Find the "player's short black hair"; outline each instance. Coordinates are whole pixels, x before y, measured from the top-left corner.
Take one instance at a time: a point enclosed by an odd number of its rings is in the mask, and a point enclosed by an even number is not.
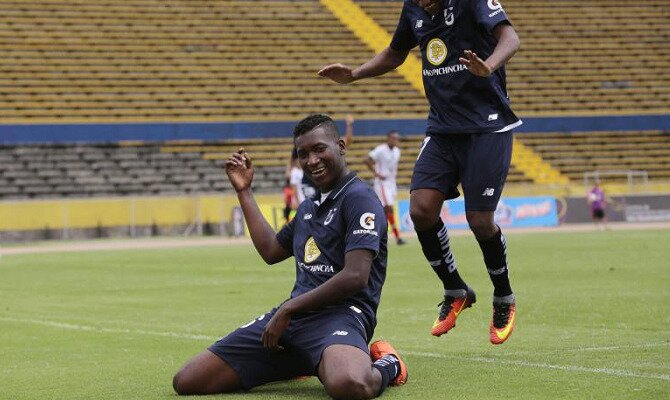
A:
[[[336,125],[332,118],[327,115],[323,114],[313,114],[308,116],[299,122],[293,130],[294,139],[310,131],[319,126],[323,125],[327,126],[328,130],[332,133],[335,139],[339,139],[339,133]]]

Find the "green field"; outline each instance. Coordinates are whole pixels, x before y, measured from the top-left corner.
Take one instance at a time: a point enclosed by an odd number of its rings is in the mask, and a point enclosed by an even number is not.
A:
[[[478,303],[460,316],[457,328],[439,339],[428,335],[442,291],[414,238],[407,247],[390,246],[388,279],[383,293],[376,336],[391,340],[409,364],[410,378],[407,385],[385,391],[383,399],[669,399],[670,391],[670,230],[568,233],[508,233],[508,243],[512,283],[518,298],[518,326],[508,342],[495,348],[488,341],[491,287],[477,245],[469,235],[451,238],[461,275],[478,291]],[[3,256],[0,260],[0,399],[174,399],[170,380],[182,363],[221,336],[268,310],[288,295],[294,278],[293,264],[288,261],[270,268],[264,265],[251,246],[236,245],[219,248],[206,247],[163,250],[108,251]],[[327,399],[317,379],[265,385],[248,393],[220,397],[259,399]]]

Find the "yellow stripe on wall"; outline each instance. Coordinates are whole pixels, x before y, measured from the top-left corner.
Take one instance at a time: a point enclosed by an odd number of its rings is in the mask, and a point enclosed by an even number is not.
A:
[[[0,202],[0,231],[12,231],[50,229],[70,229],[93,228],[99,225],[105,227],[128,226],[171,225],[181,225],[194,223],[199,221],[216,223],[229,220],[232,208],[239,205],[235,195],[206,195],[208,196],[139,197],[46,200],[12,201]],[[282,195],[258,195],[257,200],[260,205],[266,205],[271,208],[283,207]]]
[[[385,49],[390,43],[392,38],[390,34],[354,2],[350,0],[320,0],[321,4],[325,7],[343,23],[348,29],[374,52],[378,53]],[[422,80],[422,65],[421,60],[417,59],[413,54],[409,54],[406,60],[397,70],[413,87],[423,95],[424,91]]]

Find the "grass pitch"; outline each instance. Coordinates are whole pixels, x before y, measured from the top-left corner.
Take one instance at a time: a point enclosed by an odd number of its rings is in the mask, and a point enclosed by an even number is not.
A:
[[[461,275],[478,293],[478,303],[460,316],[456,329],[439,339],[428,335],[441,294],[440,284],[425,261],[415,238],[405,247],[390,246],[389,271],[381,302],[376,337],[391,340],[409,364],[410,378],[406,386],[386,390],[383,399],[670,399],[670,230],[565,233],[507,233],[512,284],[518,299],[518,320],[515,332],[507,343],[495,347],[488,343],[491,287],[477,245],[471,235],[451,238]],[[171,386],[171,377],[185,361],[222,336],[271,308],[288,296],[295,275],[290,261],[267,268],[249,244],[215,248],[84,252],[4,256],[0,261],[0,399],[175,399]],[[254,399],[327,399],[318,379],[266,385],[246,393],[219,397]]]

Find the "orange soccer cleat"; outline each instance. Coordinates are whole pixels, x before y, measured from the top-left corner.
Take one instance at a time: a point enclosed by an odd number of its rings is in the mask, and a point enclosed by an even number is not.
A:
[[[495,345],[501,344],[507,340],[513,331],[515,323],[515,303],[493,303],[493,311],[492,320],[490,326],[490,342]]]
[[[431,330],[431,334],[438,337],[450,331],[456,324],[456,320],[463,310],[472,306],[476,301],[476,294],[472,289],[468,287],[466,292],[466,296],[457,298],[450,296],[445,296],[444,301],[439,304],[440,308],[438,317],[435,321]]]
[[[370,355],[373,362],[385,356],[390,354],[397,358],[400,366],[400,370],[397,376],[389,385],[394,386],[400,386],[406,384],[408,377],[408,370],[406,365],[398,353],[390,343],[384,340],[377,340],[370,345]]]

